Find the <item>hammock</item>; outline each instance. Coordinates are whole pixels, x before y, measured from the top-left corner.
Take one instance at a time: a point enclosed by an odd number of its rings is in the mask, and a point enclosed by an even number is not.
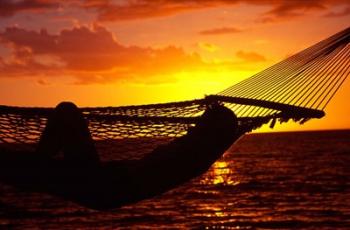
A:
[[[323,111],[349,74],[349,47],[350,27],[276,64],[235,85],[230,87],[215,95],[210,95],[202,99],[170,103],[133,106],[85,108],[81,109],[89,123],[90,132],[95,140],[115,140],[138,139],[140,143],[136,147],[151,150],[156,146],[154,140],[170,140],[185,135],[188,129],[193,126],[209,104],[215,101],[224,105],[234,111],[238,118],[239,128],[240,133],[246,133],[258,128],[267,123],[273,128],[276,121],[285,122],[291,119],[302,124],[312,118],[320,118],[326,115]],[[31,108],[7,106],[0,106],[0,147],[5,148],[34,148],[45,126],[51,108]],[[123,152],[125,145],[119,146]]]
[[[105,163],[102,169],[97,171],[92,175],[87,176],[75,168],[63,167],[57,161],[44,168],[33,155],[14,156],[13,150],[34,150],[51,112],[53,108],[31,108],[8,106],[0,106],[0,178],[12,184],[47,191],[67,198],[88,207],[102,209],[115,207],[159,194],[205,172],[216,159],[221,156],[230,145],[242,135],[269,123],[272,129],[276,122],[285,122],[292,120],[302,124],[310,119],[323,117],[325,108],[349,75],[349,51],[350,27],[328,38],[215,95],[209,95],[202,99],[179,102],[134,106],[81,108],[82,113],[89,122],[89,127],[100,154],[105,148],[109,159],[129,159],[127,163],[121,161]],[[221,112],[215,114],[205,123],[206,114],[212,109],[214,105],[224,105]],[[221,131],[211,132],[219,127]],[[130,161],[130,159],[141,159],[137,161]],[[150,156],[142,156],[148,152]],[[232,116],[232,110],[237,117]]]

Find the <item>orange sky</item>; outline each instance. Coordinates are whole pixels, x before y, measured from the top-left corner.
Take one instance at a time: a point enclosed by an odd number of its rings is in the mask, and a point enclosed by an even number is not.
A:
[[[146,0],[69,0],[65,1],[51,0],[1,0],[0,5],[0,104],[28,106],[53,106],[63,100],[75,101],[79,106],[96,106],[138,104],[186,100],[200,98],[207,94],[216,93],[245,78],[349,26],[350,16],[350,2],[345,0],[319,0],[315,1],[287,0],[223,0],[219,1],[201,0],[184,1]],[[350,80],[349,78],[326,109],[327,116],[321,120],[313,120],[302,126],[295,124],[277,126],[276,131],[289,130],[326,129],[350,128],[350,108],[347,101],[350,97]],[[262,131],[270,131],[266,128]]]

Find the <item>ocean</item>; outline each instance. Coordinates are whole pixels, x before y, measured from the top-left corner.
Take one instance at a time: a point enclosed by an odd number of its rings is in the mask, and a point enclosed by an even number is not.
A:
[[[350,229],[350,131],[338,131],[272,133],[252,134],[246,135],[236,143],[204,174],[179,187],[153,198],[110,211],[96,211],[81,207],[71,202],[46,194],[25,192],[5,184],[0,184],[0,228],[9,229],[140,229],[177,229],[181,228],[200,229]]]

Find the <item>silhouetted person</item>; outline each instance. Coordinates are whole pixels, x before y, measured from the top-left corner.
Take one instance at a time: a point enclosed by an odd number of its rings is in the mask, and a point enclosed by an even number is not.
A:
[[[63,153],[64,161],[68,164],[84,167],[94,167],[99,165],[99,158],[89,131],[87,123],[82,114],[77,107],[77,106],[70,102],[62,102],[56,107],[51,115],[48,119],[46,127],[41,136],[38,147],[37,152],[42,155],[43,158],[51,159],[61,152]]]
[[[39,142],[36,157],[30,155],[25,158],[19,158],[12,154],[7,155],[7,163],[1,165],[0,170],[3,179],[15,185],[37,191],[46,191],[76,202],[87,207],[98,209],[105,209],[117,207],[157,195],[181,184],[205,172],[231,145],[240,135],[237,118],[231,110],[217,103],[210,104],[194,126],[188,130],[187,134],[172,141],[165,145],[159,146],[139,160],[132,160],[100,162],[94,143],[88,128],[87,122],[80,111],[72,102],[61,102],[52,112]],[[54,158],[61,153],[63,154],[63,161]]]
[[[84,118],[81,112],[76,105],[70,102],[61,102],[54,110],[48,119],[47,124],[41,136],[37,151],[43,159],[54,159],[59,153],[63,154],[64,160],[67,165],[82,167],[94,167],[99,166],[100,162],[99,157],[92,138],[88,128],[87,122]],[[145,161],[157,158],[161,155],[174,155],[168,153],[169,151],[161,151],[164,147],[177,152],[177,145],[181,143],[181,151],[175,154],[178,156],[184,154],[184,158],[190,158],[184,149],[188,148],[193,152],[192,147],[201,148],[201,142],[211,142],[214,148],[216,142],[222,142],[226,138],[230,139],[237,135],[237,119],[232,111],[221,105],[215,103],[210,105],[204,113],[199,119],[195,127],[189,129],[188,134],[178,139],[171,144],[159,147],[148,156],[147,155],[142,159]],[[210,164],[218,158],[222,153],[218,151],[218,155],[214,154],[206,156],[202,154],[196,157],[196,161],[208,160]],[[230,140],[225,142],[231,144]],[[179,159],[186,161],[180,157]],[[221,138],[217,139],[218,135]],[[213,159],[207,159],[208,157]]]

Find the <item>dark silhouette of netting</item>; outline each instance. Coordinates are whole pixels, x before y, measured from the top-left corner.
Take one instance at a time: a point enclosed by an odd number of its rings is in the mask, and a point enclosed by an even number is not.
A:
[[[284,122],[290,119],[302,123],[313,118],[320,118],[324,116],[323,110],[348,76],[349,72],[350,51],[349,47],[350,33],[350,27],[332,36],[241,82],[215,95],[211,95],[201,99],[181,102],[134,106],[114,107],[80,108],[89,122],[89,127],[94,139],[99,141],[99,147],[103,149],[103,143],[113,140],[118,151],[137,151],[141,148],[145,151],[155,148],[158,144],[186,134],[187,130],[194,125],[205,109],[213,103],[220,103],[233,110],[238,118],[239,131],[243,133],[248,132],[270,122],[272,128],[276,121]],[[34,148],[45,126],[48,117],[52,108],[31,108],[7,106],[0,106],[0,147]],[[132,140],[132,146],[125,144],[127,140]],[[106,149],[110,148],[106,144]]]
[[[106,140],[113,140],[113,146],[120,151],[137,151],[141,148],[150,150],[155,147],[160,143],[166,142],[185,134],[190,127],[194,126],[199,117],[212,102],[209,98],[191,101],[150,105],[118,107],[81,108],[82,112],[89,122],[89,128],[94,139],[99,141],[99,147],[103,148],[105,142],[107,148],[110,143]],[[48,116],[53,108],[33,108],[0,106],[0,143],[4,146],[12,148],[29,149],[33,149],[39,138],[45,126]],[[239,118],[239,124],[242,132],[247,132],[269,121],[272,117],[252,118],[242,118]],[[125,145],[125,139],[133,139],[133,146]],[[118,144],[120,139],[120,147]],[[231,105],[227,104],[228,108]]]

